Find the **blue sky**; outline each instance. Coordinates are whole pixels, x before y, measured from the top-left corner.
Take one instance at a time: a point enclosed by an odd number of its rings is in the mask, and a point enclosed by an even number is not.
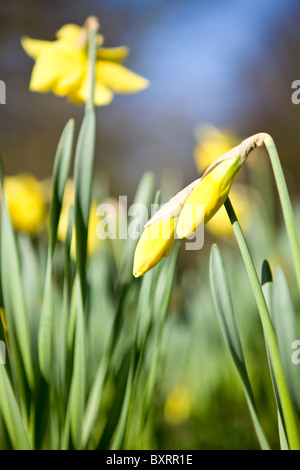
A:
[[[260,107],[250,72],[254,70],[271,70],[270,65],[278,62],[274,39],[281,44],[281,36],[285,23],[292,19],[300,0],[71,0],[36,3],[36,16],[33,21],[30,11],[18,15],[8,3],[0,8],[8,11],[0,44],[1,67],[8,86],[8,101],[2,121],[2,147],[12,152],[8,164],[13,161],[15,166],[42,171],[50,171],[57,138],[67,119],[73,116],[81,120],[82,112],[62,99],[49,95],[34,95],[27,90],[33,62],[23,53],[19,40],[23,34],[44,39],[54,39],[55,31],[65,23],[74,22],[81,25],[89,14],[98,15],[107,46],[129,45],[131,52],[126,65],[150,80],[151,86],[147,90],[133,96],[116,96],[110,107],[98,109],[98,129],[99,151],[97,166],[101,171],[108,170],[121,194],[127,192],[129,186],[135,188],[143,172],[149,169],[159,174],[171,169],[182,174],[186,182],[196,174],[193,161],[194,133],[197,124],[208,122],[221,126],[238,128],[246,111]],[[48,163],[37,163],[34,153],[42,151]],[[39,142],[34,134],[29,133],[29,124],[39,130]],[[248,129],[255,127],[249,119],[243,129],[248,135]],[[17,134],[21,135],[21,139],[11,138]],[[19,148],[24,139],[27,143]],[[255,129],[256,133],[266,129]],[[12,140],[15,147],[11,151]]]
[[[160,1],[148,0],[137,2],[131,1],[122,2],[113,1],[113,5],[132,8],[130,22],[119,37],[120,41],[131,46],[131,55],[128,65],[149,79],[152,87],[133,99],[120,100],[123,111],[112,109],[105,111],[109,120],[121,128],[119,139],[126,133],[135,133],[134,145],[123,146],[126,163],[123,175],[129,178],[141,174],[144,168],[153,169],[159,173],[162,168],[172,164],[177,165],[188,172],[194,172],[192,155],[194,130],[197,123],[207,122],[226,127],[238,127],[240,118],[250,106],[256,105],[255,89],[248,78],[248,72],[254,66],[268,67],[275,55],[270,44],[298,4],[295,0],[212,0]],[[135,10],[134,5],[140,5]]]

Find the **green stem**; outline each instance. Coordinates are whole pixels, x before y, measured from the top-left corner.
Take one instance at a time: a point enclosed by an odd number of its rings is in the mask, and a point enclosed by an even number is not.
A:
[[[88,43],[88,91],[86,104],[85,109],[86,112],[94,108],[94,100],[95,78],[95,66],[96,62],[97,44],[97,29],[93,28],[89,28],[88,37],[89,38]]]
[[[268,152],[273,170],[278,191],[283,213],[287,231],[291,246],[299,290],[300,290],[300,244],[292,206],[283,171],[276,147],[272,138],[269,134],[264,140],[264,143]]]
[[[229,199],[228,197],[224,204],[232,225],[239,248],[245,265],[252,288],[261,319],[270,354],[279,394],[290,448],[292,450],[300,449],[300,445],[298,432],[293,408],[285,379],[277,342],[277,341],[265,299],[248,245]]]
[[[94,142],[95,134],[95,109],[94,102],[95,72],[97,48],[97,39],[98,23],[93,17],[89,17],[86,21],[85,25],[88,35],[88,53],[87,76],[87,94],[84,119],[81,127],[76,150],[74,168],[75,190],[75,218],[76,240],[76,261],[79,277],[82,297],[84,306],[86,305],[87,297],[87,284],[86,273],[87,251],[87,245],[90,205],[91,205],[92,177],[92,170],[95,153]],[[88,147],[82,148],[83,143],[87,138],[89,132],[89,140]],[[86,187],[86,191],[81,190],[84,184]],[[83,162],[83,153],[85,162]]]

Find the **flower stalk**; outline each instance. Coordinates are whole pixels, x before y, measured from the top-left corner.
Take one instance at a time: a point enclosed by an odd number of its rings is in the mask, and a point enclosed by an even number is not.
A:
[[[265,135],[264,143],[269,155],[275,179],[281,204],[286,227],[292,251],[294,265],[299,289],[300,291],[300,244],[292,206],[284,175],[282,167],[276,147],[271,135]]]
[[[86,105],[86,111],[94,108],[95,84],[95,69],[97,49],[97,35],[99,28],[100,30],[100,25],[96,17],[91,16],[86,20],[85,27],[88,32],[88,91]]]
[[[247,272],[256,301],[268,346],[273,367],[285,422],[286,430],[290,448],[292,450],[300,449],[300,444],[295,415],[286,382],[284,374],[276,337],[265,299],[248,245],[245,238],[229,198],[227,198],[224,205],[233,228],[234,232]]]

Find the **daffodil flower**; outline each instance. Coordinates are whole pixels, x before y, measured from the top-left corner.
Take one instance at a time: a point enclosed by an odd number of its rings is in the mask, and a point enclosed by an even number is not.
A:
[[[43,185],[31,174],[21,174],[4,178],[4,190],[6,202],[12,223],[15,229],[31,235],[36,235],[45,226],[47,214],[47,199]]]
[[[196,127],[195,134],[196,144],[194,150],[194,160],[197,168],[200,174],[213,163],[217,155],[222,155],[237,145],[239,141],[237,135],[231,130],[218,128],[211,124],[201,124]],[[236,183],[234,187],[230,190],[230,197],[240,222],[244,229],[250,226],[253,216],[254,211],[253,192],[243,183]],[[233,231],[225,207],[221,207],[214,217],[212,217],[206,225],[206,229],[214,236],[229,241],[233,238]]]
[[[155,266],[163,257],[167,257],[171,252],[174,244],[175,236],[175,231],[177,224],[179,215],[183,205],[187,197],[200,180],[195,181],[190,185],[182,190],[158,211],[147,223],[139,240],[135,251],[133,273],[135,277],[140,277]]]
[[[213,163],[217,155],[222,155],[237,145],[238,145],[239,141],[238,137],[230,130],[218,128],[210,124],[202,124],[197,127],[195,133],[196,144],[194,150],[194,160],[197,168],[200,174]]]
[[[23,37],[21,43],[26,53],[35,60],[29,87],[31,91],[42,93],[52,92],[59,96],[67,96],[69,100],[77,104],[86,103],[88,94],[88,29],[92,19],[97,26],[99,22],[93,17],[89,17],[83,27],[73,24],[67,24],[57,31],[55,41],[40,40]],[[121,63],[128,55],[129,49],[124,46],[109,48],[102,47],[104,36],[97,34],[97,55],[95,67],[95,80],[94,101],[96,106],[108,105],[112,100],[115,93],[134,93],[145,89],[149,84],[148,80],[124,67]]]
[[[168,393],[165,403],[164,407],[163,414],[165,420],[168,424],[173,426],[177,426],[181,425],[186,422],[189,418],[193,409],[194,403],[194,396],[191,389],[186,386],[182,385],[178,385]]]
[[[61,242],[65,242],[66,237],[68,228],[69,218],[69,212],[71,205],[74,205],[74,196],[75,192],[74,183],[72,179],[68,179],[65,190],[61,212],[58,226],[57,237]],[[96,201],[92,201],[90,211],[89,221],[88,228],[87,251],[89,257],[94,255],[102,248],[103,244],[101,239],[97,235],[97,225],[100,219],[96,214],[98,205]],[[76,235],[75,228],[73,228],[71,247],[70,253],[73,260],[77,259],[76,258]]]
[[[205,224],[211,219],[224,203],[228,195],[235,176],[243,164],[243,159],[239,156],[231,158],[224,158],[223,160],[215,162],[204,174],[199,183],[187,198],[180,215],[176,231],[178,238],[187,238],[199,229],[201,225]],[[192,211],[198,205],[203,205],[203,211]]]
[[[236,175],[244,163],[250,152],[256,147],[263,145],[266,134],[262,133],[250,137],[220,157],[212,163],[203,175],[181,191],[159,210],[147,223],[137,245],[135,253],[133,273],[135,277],[139,277],[155,266],[162,258],[168,256],[172,249],[175,237],[180,239],[188,237],[205,224],[213,217],[224,203],[229,194],[230,189]],[[204,208],[200,211],[194,210],[198,205]]]
[[[171,218],[157,222],[155,222],[146,227],[140,238],[135,252],[133,272],[135,277],[139,277],[154,267],[163,257],[167,257],[171,252],[174,244],[174,232],[177,221],[173,216]]]

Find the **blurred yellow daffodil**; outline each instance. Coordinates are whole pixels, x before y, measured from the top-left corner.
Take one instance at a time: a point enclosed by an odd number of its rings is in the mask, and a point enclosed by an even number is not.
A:
[[[61,242],[65,241],[67,233],[69,218],[69,212],[70,208],[74,203],[74,184],[73,180],[69,179],[66,185],[57,233],[57,237]],[[96,231],[99,218],[96,214],[97,209],[98,205],[95,201],[92,201],[91,205],[88,229],[87,250],[88,256],[91,256],[101,249],[102,244],[100,238],[98,238]],[[71,245],[71,256],[75,261],[76,257],[76,239],[75,228],[73,228],[72,240]]]
[[[200,174],[213,163],[213,162],[218,156],[222,155],[238,144],[239,140],[233,131],[218,128],[210,124],[202,124],[197,127],[195,132],[196,144],[194,151],[194,160],[197,168]]]
[[[230,191],[230,198],[240,223],[244,230],[247,231],[253,220],[254,211],[255,209],[253,199],[253,191],[243,184],[235,184]],[[206,225],[206,229],[215,237],[229,241],[233,239],[234,233],[224,205],[222,206],[216,214],[209,221]]]
[[[165,403],[163,413],[165,421],[170,425],[176,426],[184,424],[189,418],[191,414],[193,407],[194,403],[194,399],[193,395],[191,391],[188,387],[182,385],[176,387],[168,393]]]
[[[77,104],[81,104],[87,101],[88,91],[88,27],[100,28],[96,18],[89,16],[83,27],[73,24],[67,24],[57,31],[55,41],[40,40],[23,37],[21,43],[26,53],[35,60],[30,83],[30,91],[45,93],[50,91],[60,96],[67,96],[69,100]],[[120,64],[128,55],[129,49],[124,46],[109,48],[102,47],[104,40],[103,35],[97,34],[97,55],[95,67],[95,80],[94,101],[96,106],[108,105],[112,100],[115,93],[131,93],[138,92],[149,86],[149,81]]]
[[[35,177],[30,174],[20,174],[20,175],[5,177],[4,182],[4,189],[6,201],[11,220],[13,225],[16,230],[28,233],[31,235],[36,235],[45,225],[47,214],[47,200],[43,185]]]
[[[196,180],[177,194],[154,215],[147,223],[136,247],[133,273],[136,278],[145,273],[171,252],[175,237],[180,239],[189,237],[202,226],[210,221],[224,203],[228,195],[236,175],[244,163],[250,152],[256,147],[263,145],[266,134],[260,133],[246,139],[237,146],[227,152],[212,163],[205,172],[202,177]],[[164,229],[165,225],[170,229]],[[153,227],[153,235],[150,228]],[[198,206],[202,210],[197,210]]]

